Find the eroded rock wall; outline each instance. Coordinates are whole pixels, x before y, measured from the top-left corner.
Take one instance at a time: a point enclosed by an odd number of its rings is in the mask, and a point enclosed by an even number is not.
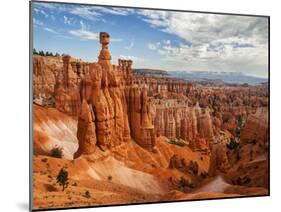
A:
[[[163,135],[171,139],[177,138],[178,139],[180,138],[188,142],[192,148],[201,150],[208,149],[209,142],[214,139],[213,125],[209,109],[201,109],[198,105],[194,107],[188,105],[188,101],[184,101],[176,99],[164,99],[162,100],[157,100],[153,101],[152,106],[154,113],[152,113],[155,127],[155,131],[157,136]]]

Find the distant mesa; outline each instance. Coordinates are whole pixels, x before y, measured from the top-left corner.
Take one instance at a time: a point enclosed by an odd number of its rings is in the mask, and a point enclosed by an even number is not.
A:
[[[136,69],[133,69],[133,73],[134,73],[145,76],[151,76],[158,77],[169,76],[168,72],[164,70],[156,69],[140,68]]]
[[[242,84],[247,83],[253,85],[264,83],[268,81],[266,78],[262,78],[246,75],[240,72],[221,72],[201,71],[170,71],[168,72],[171,77],[183,79],[188,80],[206,80],[204,81],[211,80],[220,80],[224,82],[225,83],[235,83]]]

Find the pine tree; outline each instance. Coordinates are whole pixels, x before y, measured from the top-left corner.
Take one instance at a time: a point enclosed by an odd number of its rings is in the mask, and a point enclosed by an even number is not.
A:
[[[66,189],[69,183],[68,180],[69,180],[68,177],[68,173],[65,169],[64,171],[64,167],[63,169],[62,167],[56,179],[60,186],[62,186],[62,191],[64,191],[65,187]]]
[[[33,49],[33,53],[34,55],[38,55],[38,53],[34,47]]]
[[[45,52],[41,50],[40,52],[39,50],[39,55],[42,56],[46,55],[43,53]]]

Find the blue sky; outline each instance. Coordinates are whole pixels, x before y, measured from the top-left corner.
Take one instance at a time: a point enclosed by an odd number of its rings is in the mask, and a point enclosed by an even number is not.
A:
[[[110,50],[112,57],[113,63],[117,63],[117,58],[132,59],[134,68],[150,68],[163,69],[168,71],[179,70],[194,71],[241,72],[247,75],[262,77],[268,77],[268,23],[266,18],[258,17],[235,16],[194,13],[187,13],[167,11],[119,8],[68,4],[45,3],[38,2],[32,3],[33,37],[33,47],[40,50],[69,54],[74,57],[91,62],[96,61],[100,50],[99,37],[99,31],[107,31],[111,37]]]

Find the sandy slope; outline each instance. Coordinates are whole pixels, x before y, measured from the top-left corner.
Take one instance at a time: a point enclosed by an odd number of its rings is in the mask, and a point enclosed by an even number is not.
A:
[[[208,192],[223,193],[225,190],[229,185],[229,184],[225,182],[225,180],[221,177],[223,176],[216,176],[212,181],[205,185],[204,185],[200,188],[196,189],[196,191],[193,191],[197,193],[198,192]]]
[[[33,104],[33,118],[34,122],[33,128],[34,140],[34,154],[48,154],[53,147],[57,146],[63,148],[63,157],[69,159],[73,159],[73,155],[76,151],[78,147],[78,141],[76,136],[77,126],[77,121],[72,117],[66,115],[60,112],[53,108],[44,108]]]
[[[156,179],[151,175],[121,166],[117,160],[110,159],[104,164],[98,163],[90,167],[85,158],[72,161],[44,156],[35,156],[34,161],[34,202],[35,208],[44,207],[60,207],[81,206],[105,204],[125,204],[133,202],[158,201],[159,197],[158,193],[162,191]],[[61,188],[56,182],[56,177],[59,171],[63,167],[69,172],[69,187],[62,193]],[[84,197],[86,190],[90,192],[91,198]],[[101,173],[103,169],[108,169],[107,173]],[[111,175],[111,179],[107,178]],[[123,178],[120,183],[121,176]]]

